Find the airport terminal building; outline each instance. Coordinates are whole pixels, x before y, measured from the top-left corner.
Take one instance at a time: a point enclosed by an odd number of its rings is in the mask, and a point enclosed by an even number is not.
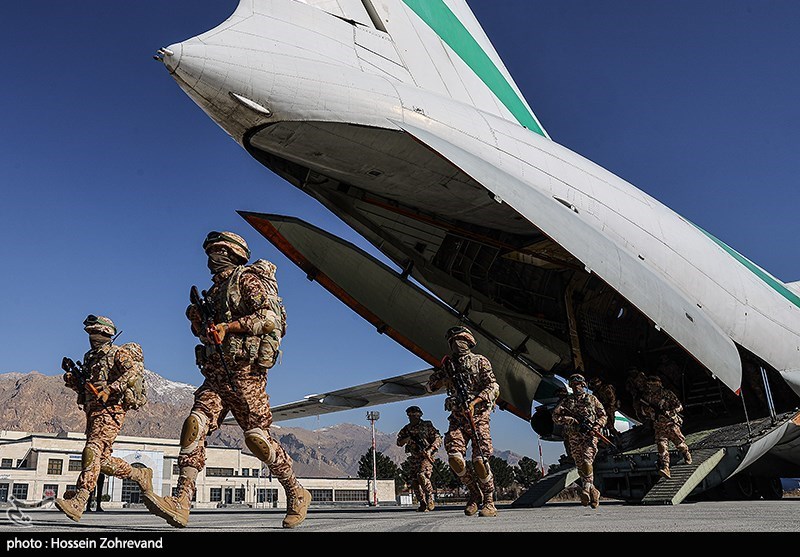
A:
[[[18,500],[34,503],[50,496],[62,496],[66,490],[74,489],[81,467],[81,456],[85,443],[85,435],[77,433],[53,434],[0,430],[0,502],[7,502],[11,496]],[[238,505],[245,505],[257,508],[285,508],[286,497],[282,487],[257,458],[236,448],[208,446],[206,468],[197,476],[197,490],[194,503],[197,508],[211,508]],[[166,496],[177,492],[179,441],[174,439],[119,436],[115,442],[113,455],[137,466],[152,468],[154,490]],[[300,478],[301,482],[313,495],[313,505],[368,505],[375,500],[370,479]],[[135,481],[107,477],[103,491],[109,501],[103,507],[121,507],[142,503],[141,492]],[[394,480],[377,480],[376,491],[378,505],[397,505]]]

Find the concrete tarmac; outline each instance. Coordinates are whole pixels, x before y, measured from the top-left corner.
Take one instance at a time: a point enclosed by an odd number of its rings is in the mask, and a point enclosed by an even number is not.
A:
[[[85,513],[79,523],[73,522],[57,510],[45,509],[0,509],[0,533],[5,540],[10,535],[43,532],[60,532],[74,534],[125,532],[146,535],[164,532],[180,537],[202,532],[229,532],[245,534],[271,533],[441,533],[452,532],[497,534],[502,533],[548,532],[555,533],[713,533],[767,533],[800,532],[800,500],[795,498],[776,501],[738,501],[685,503],[675,506],[647,506],[627,504],[615,501],[603,501],[598,509],[583,507],[577,502],[552,502],[537,509],[519,509],[500,504],[498,517],[465,516],[461,506],[439,506],[433,512],[419,513],[413,508],[393,506],[377,507],[312,507],[303,523],[292,531],[281,528],[284,509],[198,509],[192,511],[187,529],[176,529],[144,509],[124,509]]]

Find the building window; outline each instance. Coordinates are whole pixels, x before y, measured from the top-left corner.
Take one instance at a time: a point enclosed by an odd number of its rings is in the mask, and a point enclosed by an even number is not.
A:
[[[68,492],[72,491],[73,492],[77,492],[78,490],[77,485],[71,484],[72,485],[67,485],[66,488],[65,495],[67,491]]]
[[[178,464],[173,464],[172,469],[172,475],[175,476],[179,476],[180,474],[180,468]]]
[[[258,488],[257,491],[257,503],[272,503],[277,502],[278,498],[278,490],[275,488]]]
[[[47,498],[48,497],[52,497],[54,498],[58,496],[58,484],[44,484],[43,489],[43,497]]]
[[[234,502],[243,502],[245,498],[245,488],[237,488],[235,489],[234,498]]]
[[[337,489],[335,492],[335,500],[338,502],[369,502],[369,492],[365,489],[361,490],[357,489]]]
[[[12,490],[12,495],[15,499],[22,500],[27,499],[28,491],[28,483],[14,483]]]
[[[333,502],[333,489],[309,489],[312,495],[312,502]]]
[[[206,470],[206,477],[230,477],[234,476],[234,468],[229,468],[207,467]]]
[[[220,502],[222,499],[222,488],[210,488],[210,502]]]
[[[78,472],[82,471],[82,461],[79,459],[70,459],[68,463],[68,471],[73,472]]]
[[[249,469],[245,468],[243,470],[242,468],[241,475],[244,476],[249,476]]]
[[[63,459],[48,459],[48,465],[47,474],[54,475],[62,475]]]
[[[25,461],[22,459],[17,459],[16,462],[16,468],[24,468],[26,465]]]
[[[0,461],[0,468],[12,468],[13,466],[13,459],[7,458],[2,458]]]
[[[252,469],[252,476],[255,477],[259,477],[260,473],[260,471],[261,470],[253,468],[255,469]]]
[[[8,500],[9,488],[9,483],[0,483],[0,502],[7,502]]]

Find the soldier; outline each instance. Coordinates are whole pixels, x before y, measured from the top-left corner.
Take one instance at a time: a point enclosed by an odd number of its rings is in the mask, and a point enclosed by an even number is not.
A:
[[[569,385],[573,392],[564,399],[556,408],[553,413],[554,422],[564,425],[566,430],[570,448],[569,452],[576,464],[582,484],[581,497],[581,502],[584,507],[590,504],[593,509],[598,507],[600,494],[593,482],[593,464],[597,451],[598,438],[595,434],[606,424],[607,417],[600,401],[593,395],[586,391],[586,380],[581,374],[572,374],[569,379]]]
[[[589,386],[593,393],[603,406],[607,419],[606,427],[604,427],[604,434],[614,438],[616,443],[618,440],[619,433],[615,427],[615,417],[616,413],[619,408],[619,402],[616,395],[616,390],[613,384],[604,382],[600,377],[594,376],[589,381]]]
[[[566,428],[562,426],[562,433],[564,449],[565,450],[564,455],[565,457],[564,462],[574,466],[574,462],[570,454],[568,433]],[[564,387],[559,387],[555,392],[557,399],[556,407],[562,402],[569,394],[568,390]]]
[[[471,351],[476,345],[476,340],[469,329],[459,326],[447,330],[446,337],[451,349],[451,355],[444,357],[442,369],[432,372],[427,385],[428,392],[436,391],[446,385],[448,395],[445,401],[445,410],[449,411],[449,427],[444,439],[449,466],[469,491],[469,497],[464,512],[468,517],[478,512],[482,517],[493,517],[498,514],[494,502],[494,481],[488,459],[494,453],[490,431],[490,415],[499,396],[499,386],[496,381],[491,364],[487,358]],[[472,446],[472,462],[477,481],[473,476],[465,461],[467,442]],[[466,404],[460,404],[460,393],[466,397]]]
[[[646,390],[646,383],[647,377],[644,372],[635,367],[630,367],[627,372],[627,377],[625,386],[627,391],[631,397],[633,410],[637,418],[640,422],[644,422],[646,418],[643,412],[641,400]]]
[[[67,387],[78,392],[78,403],[86,412],[86,443],[82,453],[82,469],[76,484],[78,490],[65,493],[63,498],[55,499],[55,505],[71,519],[77,522],[85,511],[91,493],[95,488],[100,473],[135,481],[144,493],[152,492],[152,470],[148,468],[135,468],[122,459],[111,456],[112,446],[122,427],[127,411],[132,408],[130,387],[144,371],[143,356],[140,346],[135,343],[127,343],[121,346],[113,344],[116,327],[109,317],[90,315],[83,321],[84,329],[89,335],[90,350],[83,357],[83,368],[87,374],[85,384],[65,366],[64,380]]]
[[[410,423],[403,427],[398,434],[396,442],[398,446],[404,447],[408,457],[413,478],[411,486],[417,496],[419,503],[418,512],[434,511],[435,505],[433,489],[431,478],[436,451],[441,447],[442,439],[440,434],[431,421],[421,419],[423,412],[418,406],[411,406],[405,410]]]
[[[670,390],[664,387],[659,376],[650,376],[647,380],[647,389],[642,399],[642,408],[646,416],[653,421],[656,448],[658,452],[658,462],[659,474],[666,478],[670,478],[670,467],[669,442],[672,441],[678,451],[682,453],[686,464],[691,464],[692,460],[691,453],[680,428],[683,422],[681,415],[682,405],[677,396]]]
[[[206,466],[205,443],[207,435],[217,429],[230,410],[243,431],[245,444],[255,456],[265,463],[274,477],[282,484],[287,496],[287,511],[282,523],[284,528],[294,528],[305,519],[312,495],[300,484],[293,471],[293,461],[276,439],[271,436],[272,415],[266,390],[267,372],[276,362],[285,328],[285,314],[274,277],[275,267],[271,262],[259,260],[248,266],[250,251],[244,239],[233,232],[210,232],[203,243],[213,283],[206,298],[213,314],[213,323],[207,333],[203,326],[201,308],[191,303],[186,312],[193,333],[203,341],[195,350],[197,361],[205,380],[195,393],[194,405],[183,425],[180,442],[178,491],[177,496],[162,497],[153,493],[145,494],[145,504],[155,514],[162,517],[172,526],[181,528],[187,525],[198,473]],[[219,349],[224,355],[224,360],[220,359]]]

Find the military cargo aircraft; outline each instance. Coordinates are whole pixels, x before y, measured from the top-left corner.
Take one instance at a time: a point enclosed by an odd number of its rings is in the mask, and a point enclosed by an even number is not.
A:
[[[656,375],[683,400],[687,439],[696,455],[693,464],[673,466],[673,478],[661,479],[656,472],[652,432],[637,426],[624,433],[622,452],[608,452],[596,461],[596,482],[606,496],[643,503],[676,504],[688,497],[724,491],[737,497],[779,497],[781,477],[800,476],[800,285],[782,282],[709,233],[618,176],[552,140],[531,109],[465,0],[241,0],[231,17],[209,31],[158,50],[156,57],[190,98],[257,161],[325,206],[384,254],[396,267],[384,264],[357,247],[295,217],[242,211],[241,216],[314,280],[384,333],[428,363],[427,369],[275,407],[279,420],[427,396],[426,379],[448,349],[442,332],[459,323],[472,328],[500,383],[499,407],[529,421],[544,439],[559,439],[548,415],[563,379],[576,371],[611,382],[620,394],[622,415],[636,418],[625,384],[631,367]],[[571,478],[569,470],[519,504],[541,505]]]

